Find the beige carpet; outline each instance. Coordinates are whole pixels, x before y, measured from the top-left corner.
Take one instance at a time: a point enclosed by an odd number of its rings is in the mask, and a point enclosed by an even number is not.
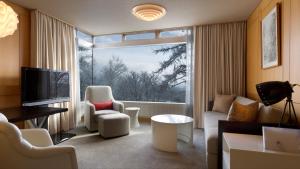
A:
[[[61,144],[66,145],[72,145],[76,147],[78,163],[80,169],[205,169],[205,151],[203,130],[197,129],[194,130],[194,147],[181,142],[178,143],[178,153],[169,153],[160,151],[153,148],[151,142],[151,126],[145,122],[138,128],[131,130],[130,135],[111,139],[104,140],[96,133],[88,133],[85,128],[79,128],[73,131],[79,135]]]

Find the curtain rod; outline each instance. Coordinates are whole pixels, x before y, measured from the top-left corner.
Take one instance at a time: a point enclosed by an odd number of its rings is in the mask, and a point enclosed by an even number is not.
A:
[[[37,11],[44,15],[45,15],[59,21],[64,23],[75,28],[76,28],[74,25],[60,19],[51,15],[47,14],[44,12],[43,12],[38,9],[34,9],[30,11]]]
[[[220,25],[230,24],[241,23],[246,23],[247,25],[247,20],[239,20],[237,21],[224,22],[216,23],[202,24],[195,25],[196,27],[205,26]]]

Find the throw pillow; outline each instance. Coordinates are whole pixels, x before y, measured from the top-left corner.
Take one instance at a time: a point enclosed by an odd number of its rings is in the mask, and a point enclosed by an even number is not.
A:
[[[95,107],[96,111],[101,110],[112,110],[113,108],[113,104],[112,100],[108,100],[108,101],[99,102],[95,103],[93,103]]]
[[[258,111],[257,120],[260,123],[279,123],[281,118],[281,113],[283,112],[279,109],[275,108],[271,106],[262,106],[259,112]]]
[[[227,118],[227,120],[232,121],[250,122],[251,122],[255,121],[257,117],[257,113],[259,108],[259,104],[258,102],[254,102],[246,105],[242,104],[237,101],[234,101],[232,105],[232,107],[229,112]]]
[[[214,104],[212,111],[226,113],[228,113],[230,107],[235,98],[235,96],[233,95],[221,95],[217,94],[215,97]]]

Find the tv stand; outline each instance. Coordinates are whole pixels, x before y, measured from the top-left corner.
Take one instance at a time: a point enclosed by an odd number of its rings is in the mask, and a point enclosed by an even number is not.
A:
[[[68,109],[66,108],[45,107],[36,106],[38,107],[20,107],[1,109],[0,112],[2,113],[6,116],[9,122],[13,123],[22,121],[29,120],[31,125],[36,128],[41,128],[47,124],[48,118],[51,115],[68,111]],[[61,132],[51,136],[54,144],[58,144],[59,143],[67,140],[76,135],[74,134]],[[60,118],[60,123],[61,121],[61,116]],[[61,127],[61,131],[63,131],[62,129]]]

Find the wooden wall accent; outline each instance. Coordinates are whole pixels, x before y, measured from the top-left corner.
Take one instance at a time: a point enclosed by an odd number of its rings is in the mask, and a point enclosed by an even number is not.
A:
[[[2,38],[0,38],[0,108],[3,108],[20,106],[20,93],[21,95],[20,88],[20,66],[29,66],[30,60],[30,11],[22,7],[11,3],[7,1],[4,1],[13,8],[18,15],[19,20],[18,29],[13,35]]]
[[[277,81],[284,81],[288,80],[292,83],[300,83],[300,14],[300,0],[262,0],[259,5],[247,20],[248,25],[247,28],[247,96],[254,99],[259,99],[255,86],[257,83],[274,80]],[[277,67],[266,69],[261,69],[261,21],[264,16],[267,15],[270,10],[275,6],[277,2],[281,4],[281,64],[282,65]],[[297,115],[300,120],[300,87],[296,87],[293,97],[295,104]],[[275,106],[283,109],[283,102]]]

